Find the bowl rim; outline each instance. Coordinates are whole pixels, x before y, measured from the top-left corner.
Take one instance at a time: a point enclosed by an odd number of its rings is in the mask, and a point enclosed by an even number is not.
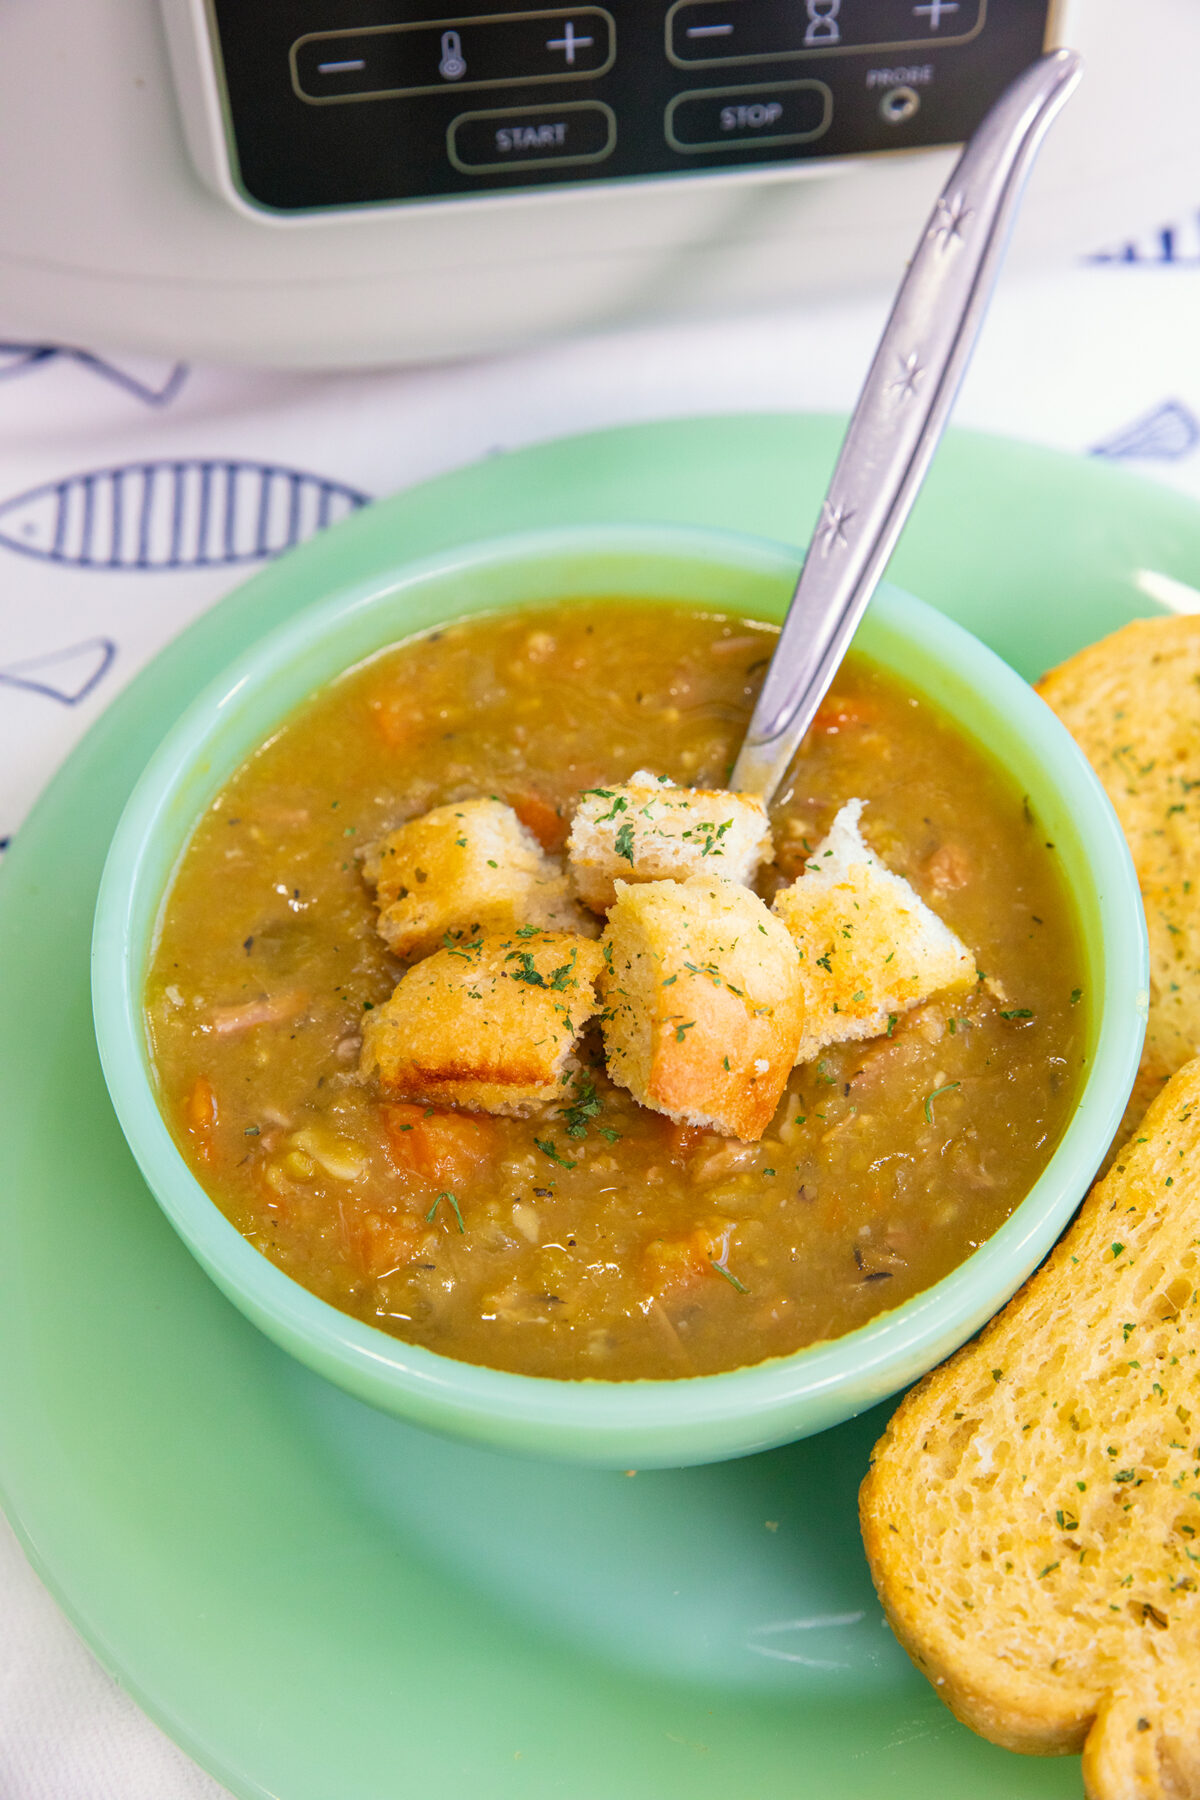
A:
[[[705,1375],[619,1381],[523,1375],[466,1362],[396,1339],[319,1299],[263,1256],[229,1222],[184,1162],[157,1104],[139,997],[156,926],[145,929],[147,882],[154,882],[153,922],[204,802],[176,819],[178,789],[229,727],[259,692],[352,626],[365,625],[411,596],[469,576],[557,559],[690,561],[792,583],[802,552],[774,540],[726,530],[619,523],[521,531],[406,561],[401,552],[386,573],[333,590],[257,640],[196,696],[155,751],[130,795],[112,840],[98,892],[92,947],[93,1008],[102,1068],[120,1124],[151,1191],[175,1229],[229,1298],[278,1342],[359,1396],[420,1424],[508,1446],[603,1460],[700,1461],[766,1447],[840,1420],[916,1378],[992,1315],[1043,1257],[1076,1208],[1119,1121],[1138,1065],[1148,1001],[1146,929],[1136,877],[1115,813],[1093,771],[1058,719],[1014,670],[961,625],[912,596],[882,583],[860,630],[906,644],[1020,721],[1020,736],[1086,848],[1095,891],[1084,897],[1063,872],[1078,915],[1091,903],[1092,923],[1078,918],[1081,948],[1103,982],[1099,1000],[1088,996],[1092,1051],[1077,1106],[1043,1172],[1004,1224],[941,1280],[850,1332],[750,1366]],[[177,847],[161,880],[154,852],[164,830]],[[839,1411],[834,1396],[849,1384],[870,1394]],[[423,626],[379,638],[378,650],[430,629]],[[482,606],[442,614],[446,619],[508,609]],[[326,680],[364,660],[361,655],[332,664]],[[277,724],[296,710],[294,697],[273,712]],[[975,738],[971,723],[955,716],[956,728]],[[211,777],[209,796],[229,777]],[[808,1409],[818,1422],[796,1425]]]

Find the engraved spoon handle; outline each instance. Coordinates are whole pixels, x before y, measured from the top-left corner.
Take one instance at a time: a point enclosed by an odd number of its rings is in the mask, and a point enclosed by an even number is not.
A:
[[[804,733],[808,729],[897,541],[945,425],[991,294],[1024,181],[1046,129],[1079,80],[1082,59],[1069,49],[1043,56],[1009,87],[978,126],[939,197],[902,283],[851,421],[730,785],[733,790],[772,798]]]

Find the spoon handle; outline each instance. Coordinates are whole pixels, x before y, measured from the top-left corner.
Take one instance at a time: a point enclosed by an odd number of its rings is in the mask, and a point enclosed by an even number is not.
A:
[[[792,600],[730,783],[731,789],[771,799],[826,692],[903,528],[945,425],[991,294],[1024,181],[1047,128],[1079,80],[1082,59],[1069,49],[1041,57],[1006,90],[975,131],[940,195],[900,287],[851,421]]]

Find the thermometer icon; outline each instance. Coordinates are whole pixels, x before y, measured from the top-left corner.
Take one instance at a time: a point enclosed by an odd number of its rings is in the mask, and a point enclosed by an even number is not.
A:
[[[439,72],[444,79],[453,81],[461,78],[466,73],[466,64],[462,54],[461,40],[457,31],[449,30],[441,35],[441,60],[439,64]]]

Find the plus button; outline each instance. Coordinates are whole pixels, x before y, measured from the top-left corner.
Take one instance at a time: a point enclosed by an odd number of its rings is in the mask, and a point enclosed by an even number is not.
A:
[[[590,48],[595,43],[591,36],[577,36],[572,20],[567,21],[562,38],[547,41],[546,49],[554,51],[563,51],[566,65],[574,65],[576,49]]]
[[[930,3],[915,5],[913,11],[915,15],[927,15],[930,31],[937,31],[940,27],[942,13],[952,13],[959,10],[959,0],[930,0]]]

